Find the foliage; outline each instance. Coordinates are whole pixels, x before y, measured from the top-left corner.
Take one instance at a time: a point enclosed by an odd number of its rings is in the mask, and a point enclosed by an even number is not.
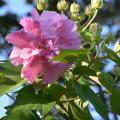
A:
[[[109,35],[105,38],[101,35],[101,31],[99,28],[98,32],[94,27],[92,32],[88,29],[92,21],[90,21],[95,15],[89,17],[87,23],[85,20],[78,22],[79,18],[73,20],[77,23],[79,30],[78,28],[79,35],[81,39],[81,49],[77,50],[62,50],[59,55],[51,59],[54,61],[59,61],[65,63],[71,63],[71,68],[64,73],[62,77],[61,77],[56,81],[54,83],[43,86],[41,84],[39,81],[31,85],[26,84],[25,80],[21,79],[20,74],[21,66],[18,67],[14,66],[8,61],[0,63],[0,96],[13,92],[17,93],[17,97],[12,99],[15,99],[14,103],[6,108],[7,109],[6,116],[0,119],[3,120],[22,120],[38,120],[57,120],[61,119],[70,120],[92,120],[94,119],[89,108],[89,104],[92,104],[98,114],[105,120],[110,120],[109,115],[108,117],[110,111],[116,115],[120,115],[120,103],[119,105],[120,97],[120,92],[119,81],[120,75],[112,71],[109,73],[105,72],[104,69],[106,65],[106,60],[110,60],[114,62],[119,69],[120,65],[120,58],[118,54],[114,51],[108,47],[113,41],[113,36],[110,37]],[[104,99],[103,99],[105,95],[109,96],[110,105],[108,105]],[[98,87],[103,88],[98,93],[92,88]],[[54,1],[49,1],[48,9],[52,9],[50,5]],[[12,22],[11,24],[5,24],[7,29],[11,26],[13,26]],[[28,0],[29,5],[34,1]],[[6,4],[4,2],[0,2],[0,5]],[[1,29],[4,34],[8,34],[6,29],[6,33]],[[2,22],[4,22],[4,18],[0,18]],[[17,23],[14,21],[14,25]],[[93,31],[94,33],[95,36],[93,36]],[[57,8],[53,8],[54,10]],[[0,24],[3,25],[3,29],[4,24]],[[15,89],[19,88],[19,90]]]

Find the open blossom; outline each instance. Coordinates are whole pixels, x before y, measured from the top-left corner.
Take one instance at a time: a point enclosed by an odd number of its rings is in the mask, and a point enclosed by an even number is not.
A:
[[[61,15],[55,12],[51,11],[47,11],[43,12],[39,17],[39,15],[35,9],[32,12],[32,18],[26,17],[23,18],[20,22],[20,23],[23,27],[23,29],[19,30],[19,31],[8,34],[6,38],[8,42],[14,45],[13,50],[10,56],[10,59],[14,65],[18,65],[23,64],[23,69],[22,67],[21,75],[27,82],[31,84],[36,80],[39,75],[43,75],[44,77],[42,82],[43,84],[47,84],[52,82],[58,79],[58,78],[62,73],[63,71],[67,70],[69,65],[64,63],[58,62],[52,62],[51,59],[55,56],[59,54],[60,50],[71,49],[79,49],[80,47],[80,41],[77,32],[77,28],[75,24],[64,15]]]

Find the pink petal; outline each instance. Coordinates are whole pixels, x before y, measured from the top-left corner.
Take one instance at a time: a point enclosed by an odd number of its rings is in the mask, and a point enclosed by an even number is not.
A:
[[[32,35],[31,34],[26,32],[22,29],[20,30],[19,31],[8,34],[6,38],[8,42],[20,48],[24,48],[31,47],[30,44],[33,39],[34,39]]]
[[[32,12],[32,16],[35,21],[39,21],[40,17],[36,9],[33,9]]]
[[[42,66],[40,60],[36,58],[33,59],[35,60],[33,60],[30,62],[29,62],[23,66],[22,72],[21,75],[24,79],[25,78],[26,81],[31,84],[36,80],[42,68]]]
[[[41,14],[40,19],[41,30],[49,36],[54,36],[54,39],[52,39],[54,45],[59,49],[79,49],[80,47],[80,39],[78,34],[77,33],[77,27],[75,23],[67,18],[66,16],[62,15],[59,14],[55,12],[46,11]],[[47,22],[47,27],[45,27],[46,25]]]
[[[67,17],[63,15],[61,15],[53,11],[46,11],[42,13],[40,17],[40,22],[41,30],[49,36],[57,36],[56,33],[56,29],[58,25],[60,19],[61,20],[67,20]],[[47,27],[45,27],[46,25],[47,23]]]
[[[67,49],[65,50],[70,49],[80,49],[80,42],[79,37],[76,36],[75,38],[67,38],[61,37],[59,41],[58,39],[57,42],[55,44],[56,47],[60,49],[65,49],[63,50]]]
[[[20,22],[20,23],[24,28],[26,30],[29,32],[32,32],[33,34],[40,35],[41,34],[40,30],[40,26],[39,22],[33,20],[32,18],[24,17]]]
[[[17,66],[17,65],[22,64],[24,60],[21,58],[20,59],[20,54],[21,50],[19,48],[15,47],[13,47],[13,51],[11,52],[10,59],[13,64]]]
[[[59,77],[62,73],[63,72],[67,69],[68,69],[69,65],[68,64],[58,63],[52,63],[50,64],[49,62],[48,64],[44,64],[43,67],[43,69],[44,79],[42,83],[45,84],[47,84],[52,82],[58,79]]]

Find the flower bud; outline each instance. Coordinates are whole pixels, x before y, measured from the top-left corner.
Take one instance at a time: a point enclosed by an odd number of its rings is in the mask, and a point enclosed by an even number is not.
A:
[[[60,11],[66,11],[68,8],[68,2],[67,4],[66,0],[60,0],[57,4],[57,9]]]
[[[83,12],[82,14],[81,12],[78,18],[80,22],[84,20],[85,18],[85,13]]]
[[[119,56],[120,54],[120,40],[118,40],[115,45],[114,47],[115,53],[116,51]]]
[[[92,23],[89,28],[89,31],[90,33],[99,32],[101,31],[100,24],[96,23]]]
[[[37,9],[41,11],[47,8],[47,1],[45,0],[37,0]]]
[[[99,9],[103,7],[103,0],[91,0],[91,4],[93,8]]]
[[[91,7],[93,6],[89,5],[84,9],[86,10],[84,10],[86,15],[88,16],[92,16],[95,12],[95,9]]]
[[[77,21],[79,16],[79,14],[77,13],[73,13],[72,15],[71,13],[71,18],[73,21]]]
[[[118,66],[115,67],[115,72],[116,76],[120,76],[120,67]]]
[[[75,3],[73,3],[72,5],[71,3],[70,10],[71,14],[78,14],[80,10],[80,5]]]
[[[92,23],[89,28],[89,32],[91,33],[91,40],[94,41],[98,41],[98,40],[100,36],[101,29],[100,24],[96,23]]]

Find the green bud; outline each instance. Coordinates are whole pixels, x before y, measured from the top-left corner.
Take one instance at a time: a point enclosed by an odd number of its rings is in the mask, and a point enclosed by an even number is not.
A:
[[[94,41],[98,41],[98,40],[100,36],[101,30],[100,24],[96,23],[92,23],[89,28],[89,32],[91,33],[91,40]]]
[[[96,8],[95,10],[91,5],[89,5],[84,9],[86,10],[84,10],[86,15],[88,16],[92,16],[95,12]]]
[[[82,14],[81,12],[78,18],[80,22],[84,20],[85,18],[85,13],[83,12]]]
[[[120,76],[120,67],[118,66],[116,66],[115,69],[115,74],[118,76]]]
[[[67,0],[60,0],[57,4],[57,8],[59,11],[63,11],[63,12],[67,10],[69,5],[68,4],[66,1]]]
[[[100,24],[96,23],[92,23],[89,28],[89,32],[92,33],[96,32],[100,32],[101,30]]]
[[[79,16],[79,14],[77,13],[73,13],[72,15],[71,13],[71,18],[73,21],[77,21]]]
[[[103,0],[91,0],[91,6],[96,9],[99,9],[103,7]]]
[[[120,40],[118,40],[115,45],[114,47],[115,53],[116,51],[119,56],[120,54]]]
[[[80,5],[75,3],[73,3],[72,5],[71,3],[70,10],[71,14],[78,14],[80,10]]]
[[[45,0],[37,0],[37,9],[41,11],[47,8],[47,1]]]

